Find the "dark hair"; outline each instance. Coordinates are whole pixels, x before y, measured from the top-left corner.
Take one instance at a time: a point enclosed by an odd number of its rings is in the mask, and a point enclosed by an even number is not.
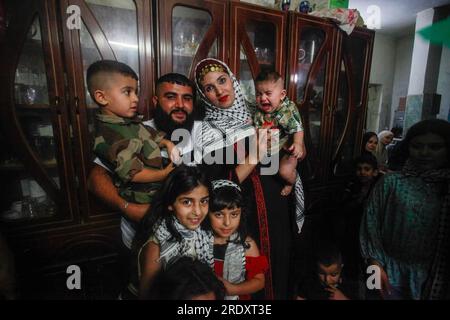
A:
[[[241,191],[240,191],[234,187],[228,186],[223,186],[212,191],[210,199],[209,208],[210,213],[219,211],[225,209],[232,209],[239,208],[241,209],[240,222],[237,231],[239,235],[238,243],[241,243],[246,248],[248,248],[248,245],[245,241],[248,235],[246,225],[246,206],[244,197]],[[205,230],[212,230],[210,219],[208,218],[203,221],[203,226]]]
[[[176,84],[184,86],[189,86],[192,90],[193,97],[195,102],[195,96],[196,92],[194,83],[184,75],[177,73],[168,73],[164,75],[157,79],[156,84],[156,92],[158,92],[159,86],[163,83],[167,83]]]
[[[94,88],[95,85],[93,80],[94,76],[95,76],[101,73],[112,74],[116,73],[133,78],[133,79],[138,80],[138,77],[136,73],[131,67],[124,63],[118,61],[112,60],[100,60],[93,63],[88,67],[86,76],[87,86],[93,100],[95,100],[94,98],[93,91],[98,88]]]
[[[225,289],[223,284],[216,276],[212,268],[200,261],[187,256],[183,256],[170,263],[163,269],[158,272],[147,293],[143,293],[143,297],[153,300],[189,300],[196,296],[213,292],[215,295],[216,300],[223,300],[225,296]]]
[[[378,164],[377,160],[375,156],[369,153],[364,153],[359,157],[357,157],[354,161],[355,167],[355,169],[358,164],[368,164],[375,170],[379,169],[378,168]]]
[[[272,69],[273,70],[262,70],[257,76],[254,81],[256,85],[256,83],[266,81],[271,81],[275,82],[282,78],[280,74],[276,71]]]
[[[172,211],[167,210],[169,206],[174,204],[177,197],[182,194],[190,192],[195,188],[202,185],[206,187],[211,195],[211,185],[205,174],[196,167],[181,165],[172,171],[164,182],[162,186],[156,193],[151,203],[150,208],[141,221],[135,239],[135,248],[140,248],[150,236],[154,234],[156,225],[160,223],[165,223],[173,238],[177,241],[181,241],[182,237],[176,229],[174,224],[175,218]]]
[[[341,264],[343,260],[342,255],[339,249],[336,245],[329,242],[319,245],[319,246],[316,251],[315,256],[317,264],[322,264],[328,267],[329,266],[336,263]]]
[[[369,152],[365,149],[366,145],[370,139],[374,136],[377,138],[377,142],[378,140],[378,135],[374,132],[369,131],[369,132],[364,133],[362,140],[361,150],[361,154],[363,154]]]
[[[400,142],[398,143],[398,147],[395,147],[392,152],[392,156],[390,160],[394,161],[400,165],[404,165],[409,156],[409,145],[412,139],[418,136],[423,135],[430,133],[438,135],[444,139],[446,145],[447,153],[447,161],[450,161],[450,123],[447,121],[439,119],[428,119],[419,122],[410,127],[406,134],[405,138]]]

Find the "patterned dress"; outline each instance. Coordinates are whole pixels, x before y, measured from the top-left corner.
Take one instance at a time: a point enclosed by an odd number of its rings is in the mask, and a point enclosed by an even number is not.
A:
[[[374,188],[361,223],[360,238],[363,257],[367,259],[374,259],[381,263],[388,276],[390,284],[400,293],[401,298],[408,299],[421,299],[423,287],[429,274],[437,244],[437,231],[439,227],[442,199],[442,185],[435,183],[426,183],[421,177],[413,176],[408,176],[401,172],[387,173],[377,184]]]

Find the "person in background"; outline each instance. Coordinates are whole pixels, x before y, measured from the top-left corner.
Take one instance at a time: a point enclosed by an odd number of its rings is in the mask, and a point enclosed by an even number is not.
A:
[[[143,298],[150,300],[223,300],[225,296],[225,288],[222,282],[218,279],[209,265],[205,263],[187,256],[183,256],[176,259],[158,272],[155,277],[153,283],[147,292],[143,292]]]
[[[357,282],[351,280],[344,275],[344,265],[341,253],[337,247],[332,244],[321,244],[315,254],[315,258],[313,271],[310,276],[305,278],[297,284],[297,300],[350,300],[359,299]]]
[[[361,155],[366,154],[370,154],[374,156],[376,156],[376,152],[378,144],[378,137],[376,133],[374,132],[366,132],[363,136],[361,148]]]
[[[378,143],[375,155],[377,159],[380,172],[383,173],[387,172],[388,168],[388,153],[386,148],[392,141],[394,136],[392,132],[387,130],[383,131],[381,131],[378,135]]]
[[[342,210],[339,223],[335,223],[338,229],[337,232],[340,232],[341,245],[342,251],[346,265],[347,273],[354,278],[362,277],[362,273],[363,263],[360,251],[359,238],[359,230],[364,209],[372,189],[380,176],[376,158],[370,153],[366,153],[355,159],[354,176],[348,183],[345,188],[342,202],[339,206]]]
[[[381,270],[381,287],[380,294],[383,299],[436,299],[449,298],[448,284],[449,280],[449,222],[448,215],[450,208],[450,123],[443,120],[432,119],[419,122],[410,128],[400,146],[400,150],[407,160],[401,171],[388,173],[379,180],[373,189],[362,219],[360,233],[361,252],[368,265],[377,265]]]

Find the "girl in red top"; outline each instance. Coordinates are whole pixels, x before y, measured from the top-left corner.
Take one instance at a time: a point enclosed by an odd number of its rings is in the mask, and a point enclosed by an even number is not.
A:
[[[238,185],[228,180],[216,180],[212,182],[213,188],[212,196],[210,202],[209,219],[205,219],[205,226],[206,230],[212,230],[214,237],[214,245],[210,247],[213,251],[215,273],[224,284],[226,291],[226,295],[225,299],[230,300],[242,299],[246,300],[250,299],[250,295],[255,293],[264,288],[265,280],[264,274],[268,268],[268,261],[265,256],[261,256],[257,245],[253,239],[247,235],[245,224],[245,213],[244,198]]]

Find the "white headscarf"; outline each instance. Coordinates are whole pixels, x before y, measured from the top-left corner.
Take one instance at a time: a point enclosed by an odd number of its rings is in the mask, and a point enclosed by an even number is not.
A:
[[[234,75],[226,64],[219,60],[210,58],[199,61],[195,68],[195,83],[201,99],[205,106],[205,117],[202,126],[201,132],[195,137],[196,147],[201,149],[206,154],[212,151],[227,147],[244,138],[255,134],[255,130],[252,124],[252,112],[246,103],[239,83]],[[208,61],[212,64],[220,64],[232,80],[235,97],[233,105],[226,109],[219,108],[211,103],[202,91],[202,87],[199,82],[198,75],[203,67],[209,64]]]

